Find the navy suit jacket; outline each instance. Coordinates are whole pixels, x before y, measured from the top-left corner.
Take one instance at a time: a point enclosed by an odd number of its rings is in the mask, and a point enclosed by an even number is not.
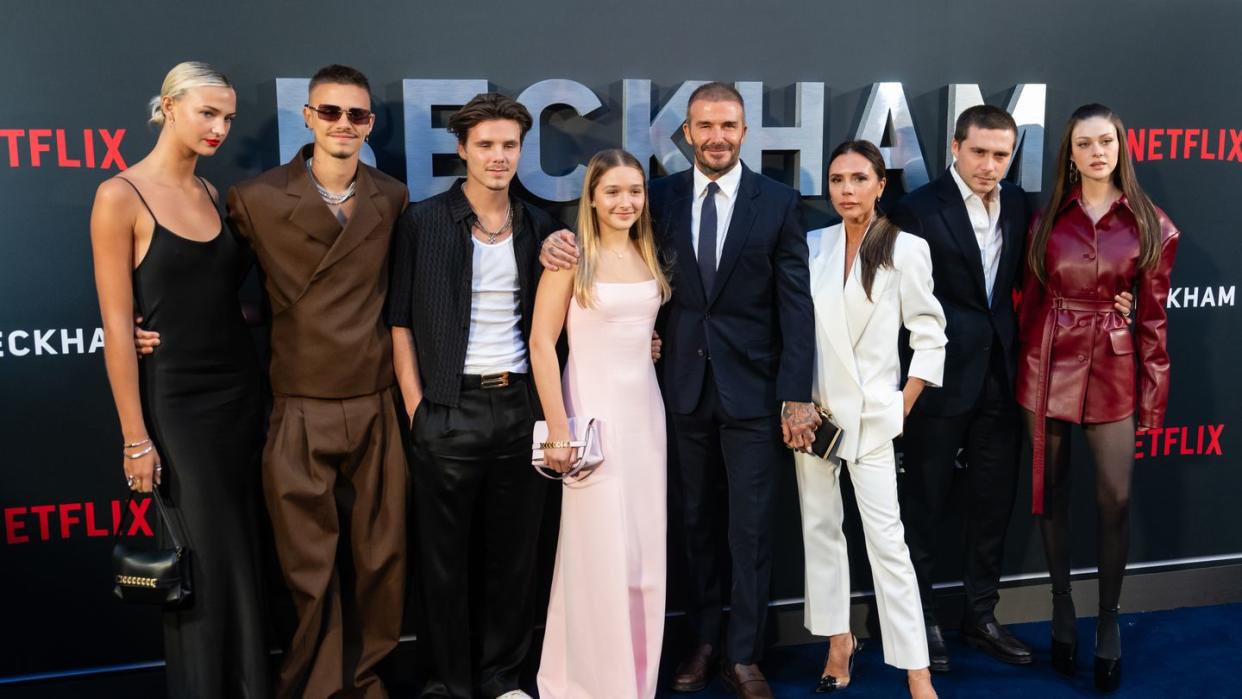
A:
[[[693,200],[693,169],[651,181],[649,198],[660,254],[670,261],[673,295],[660,316],[660,333],[664,343],[661,367],[663,392],[669,411],[675,414],[691,414],[700,401],[709,360],[722,407],[732,419],[751,419],[777,414],[782,401],[809,402],[813,375],[814,329],[808,267],[808,251],[799,192],[742,166],[742,176],[712,289],[703,288],[691,235],[691,207]]]
[[[937,179],[907,194],[888,215],[891,221],[905,231],[923,237],[930,247],[933,267],[934,294],[945,310],[947,340],[943,387],[925,390],[914,407],[914,412],[945,417],[966,413],[975,406],[983,387],[994,343],[1000,341],[1011,391],[1017,364],[1017,324],[1012,291],[1021,287],[1029,209],[1025,192],[1017,185],[1006,181],[1001,186],[1001,208],[1002,250],[990,304],[987,297],[980,249],[961,192],[948,169]],[[908,365],[910,352],[903,334],[902,351],[903,367]]]

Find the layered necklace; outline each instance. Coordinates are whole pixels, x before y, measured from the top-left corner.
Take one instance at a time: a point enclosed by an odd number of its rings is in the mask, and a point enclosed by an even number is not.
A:
[[[494,245],[498,237],[504,234],[512,226],[512,208],[510,202],[505,214],[504,220],[499,228],[494,231],[489,230],[485,227],[479,214],[475,211],[475,218],[473,222],[472,227],[488,237],[487,244]]]
[[[356,179],[352,181],[344,192],[337,194],[330,192],[321,185],[315,177],[312,169],[313,161],[313,157],[306,159],[306,167],[312,183],[324,202],[331,205],[340,205],[354,196],[356,192]]]

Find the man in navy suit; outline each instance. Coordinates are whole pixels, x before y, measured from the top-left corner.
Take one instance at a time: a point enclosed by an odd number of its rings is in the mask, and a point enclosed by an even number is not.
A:
[[[747,699],[773,696],[760,670],[771,573],[771,523],[774,507],[776,474],[791,463],[788,447],[808,446],[819,420],[810,401],[814,347],[813,309],[809,291],[808,253],[799,192],[748,169],[739,159],[746,128],[742,97],[731,85],[709,82],[691,94],[682,133],[694,150],[695,168],[652,181],[648,197],[662,256],[673,258],[673,295],[658,324],[663,341],[662,386],[672,428],[673,464],[671,480],[680,499],[688,579],[687,611],[695,643],[677,669],[672,689],[693,692],[706,687],[711,664],[719,657],[724,603],[732,607],[723,649],[722,677],[739,695]],[[717,496],[723,479],[728,497],[727,535],[731,560],[731,594],[726,600],[718,541],[725,534]],[[562,237],[552,236],[543,249],[545,265],[572,263],[573,253]]]

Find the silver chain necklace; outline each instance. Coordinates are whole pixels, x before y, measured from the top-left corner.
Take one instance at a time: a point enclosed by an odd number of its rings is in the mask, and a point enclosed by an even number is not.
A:
[[[496,239],[506,231],[511,226],[512,220],[512,211],[510,202],[505,215],[502,225],[494,232],[487,229],[482,222],[481,216],[475,210],[475,220],[473,226],[488,237],[487,244],[491,245],[496,243]]]
[[[315,177],[312,169],[313,161],[313,157],[306,159],[306,167],[311,180],[318,193],[325,202],[331,205],[340,205],[354,196],[356,192],[356,179],[350,183],[349,187],[343,192],[339,194],[335,194],[328,191],[319,183]]]

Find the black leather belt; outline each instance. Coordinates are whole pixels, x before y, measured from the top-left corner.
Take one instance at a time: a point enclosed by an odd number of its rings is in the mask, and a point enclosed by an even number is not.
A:
[[[466,389],[495,389],[504,388],[514,383],[527,381],[528,377],[527,373],[503,371],[489,374],[462,374],[462,387]]]

